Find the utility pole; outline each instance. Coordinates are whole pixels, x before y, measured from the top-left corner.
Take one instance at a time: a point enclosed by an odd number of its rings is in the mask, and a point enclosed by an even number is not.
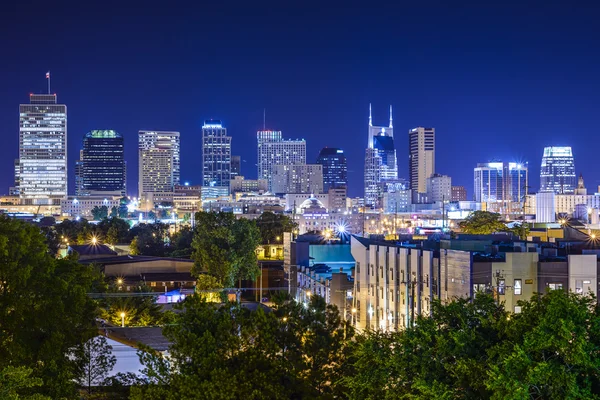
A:
[[[500,303],[500,281],[504,282],[504,277],[500,270],[496,270],[495,276],[496,284],[496,294],[495,292],[496,304],[499,305]],[[506,287],[505,282],[502,286],[503,291],[502,295],[506,289]]]

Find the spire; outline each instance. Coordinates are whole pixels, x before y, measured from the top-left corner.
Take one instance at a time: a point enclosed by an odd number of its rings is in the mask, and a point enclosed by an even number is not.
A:
[[[392,128],[393,126],[392,120],[393,122],[392,113],[392,105],[390,105],[390,112],[389,127]]]
[[[372,126],[372,117],[371,102],[369,105],[369,126]]]

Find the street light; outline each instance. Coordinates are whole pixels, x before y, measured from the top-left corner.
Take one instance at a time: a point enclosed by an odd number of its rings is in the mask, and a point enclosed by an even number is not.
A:
[[[287,317],[283,317],[282,320],[283,322],[287,322]]]
[[[121,312],[120,314],[122,321],[122,325],[123,329],[125,325],[124,319],[126,314],[124,313],[126,312]]]
[[[92,244],[92,245],[96,245],[97,243],[97,239],[94,235],[94,238],[93,236],[91,240]]]

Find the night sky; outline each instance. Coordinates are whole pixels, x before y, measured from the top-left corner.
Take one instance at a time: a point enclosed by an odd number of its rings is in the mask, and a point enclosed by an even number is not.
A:
[[[117,3],[15,2],[3,4],[0,16],[0,130],[4,144],[0,148],[0,193],[6,193],[13,182],[13,159],[18,157],[18,104],[28,102],[28,93],[46,91],[45,72],[52,71],[52,90],[68,108],[68,138],[70,193],[74,188],[73,168],[85,133],[94,129],[113,129],[125,135],[129,194],[137,195],[137,133],[139,129],[181,131],[182,181],[199,184],[201,173],[201,123],[208,118],[221,119],[233,138],[233,153],[243,156],[242,174],[249,178],[256,178],[256,131],[262,128],[264,107],[268,129],[282,130],[285,137],[307,139],[307,162],[314,163],[321,147],[343,147],[349,162],[349,195],[363,196],[364,150],[367,144],[368,103],[373,103],[374,124],[387,124],[389,103],[394,106],[394,127],[400,177],[408,177],[407,133],[410,127],[436,127],[436,172],[451,175],[454,184],[465,185],[471,198],[475,163],[496,160],[530,162],[530,186],[536,191],[543,147],[549,145],[572,145],[578,174],[582,172],[592,193],[600,182],[598,169],[600,88],[600,9],[591,2],[497,2],[453,2],[453,7],[442,2],[361,2],[298,1],[262,2],[203,1],[184,6],[174,0],[154,9],[150,3]]]

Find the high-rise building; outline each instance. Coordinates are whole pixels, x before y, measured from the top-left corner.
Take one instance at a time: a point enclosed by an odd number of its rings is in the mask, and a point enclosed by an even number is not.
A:
[[[479,163],[474,170],[474,201],[490,203],[497,202],[509,202],[518,203],[522,202],[524,197],[527,193],[528,171],[527,164],[494,162],[488,163]]]
[[[141,197],[150,192],[172,192],[175,185],[180,184],[180,132],[150,131],[139,131],[138,137],[139,141],[139,191],[138,196]]]
[[[205,121],[202,130],[202,149],[203,187],[222,187],[227,189],[227,193],[229,193],[229,187],[232,174],[231,165],[231,137],[227,135],[227,129],[222,125],[221,121],[212,121]]]
[[[82,165],[80,166],[81,176],[81,189],[79,195],[102,196],[102,195],[125,196],[126,192],[126,172],[124,154],[124,140],[121,134],[113,130],[92,130],[85,135],[83,141],[83,147],[80,160]]]
[[[231,177],[232,181],[236,176],[241,176],[241,156],[232,155],[231,158]]]
[[[427,189],[427,180],[435,171],[435,129],[431,128],[417,127],[409,131],[409,174],[410,188],[419,193],[426,193]]]
[[[451,201],[455,202],[462,201],[467,201],[467,192],[465,187],[463,186],[452,186],[451,189]]]
[[[273,171],[275,166],[280,165],[306,164],[306,141],[302,139],[293,140],[283,139],[281,131],[272,131],[265,130],[257,132],[258,164],[258,179],[267,179],[269,188],[272,192],[273,178]]]
[[[428,202],[436,202],[449,201],[451,200],[452,192],[451,177],[446,175],[436,174],[432,174],[427,180],[427,192]]]
[[[380,205],[381,191],[381,183],[390,180],[396,180],[398,176],[397,160],[393,134],[392,106],[390,110],[389,126],[373,126],[372,121],[371,105],[369,111],[368,146],[365,152],[365,203],[367,206],[376,207]]]
[[[61,200],[67,196],[67,109],[65,104],[57,104],[57,96],[53,94],[30,94],[30,104],[21,104],[19,108],[20,115],[18,180],[20,197],[25,204],[52,204],[59,205]]]
[[[325,147],[320,152],[316,163],[322,165],[323,169],[323,188],[326,193],[331,188],[340,188],[347,187],[347,165],[346,158],[342,149]]]
[[[323,181],[322,166],[318,164],[296,164],[292,165],[275,165],[273,169],[272,184],[272,192],[278,194],[286,194],[290,193],[299,194],[318,194],[323,193]]]
[[[557,194],[573,194],[577,184],[577,178],[575,172],[574,159],[571,147],[545,147],[541,164],[540,181],[540,192],[553,192]]]
[[[83,181],[83,149],[80,150],[79,158],[75,163],[75,194],[76,196],[80,196],[84,194]]]

